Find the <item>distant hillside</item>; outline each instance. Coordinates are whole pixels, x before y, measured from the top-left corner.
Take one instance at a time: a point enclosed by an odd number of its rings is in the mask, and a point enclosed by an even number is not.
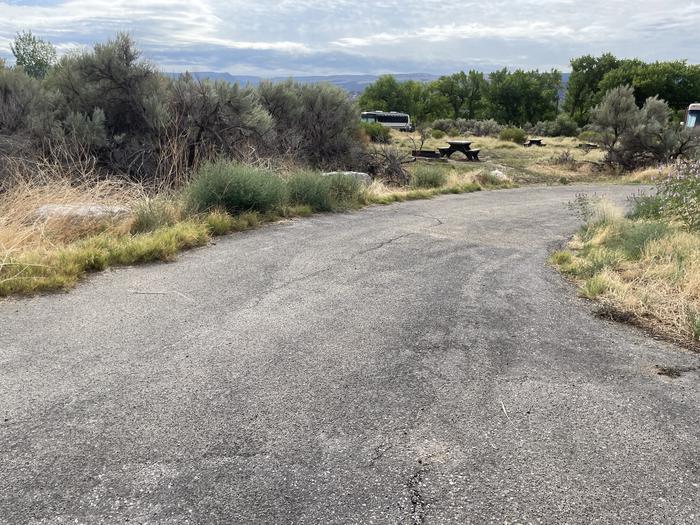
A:
[[[305,76],[293,77],[294,80],[301,83],[311,83],[326,82],[340,87],[351,93],[361,93],[367,85],[375,81],[379,75],[331,75],[329,76]],[[274,82],[286,81],[290,77],[276,77],[265,79],[257,76],[233,75],[228,73],[214,72],[198,72],[190,74],[196,78],[203,79],[222,80],[243,85],[247,84],[255,86],[263,80],[270,80]],[[395,78],[400,81],[414,80],[423,82],[438,79],[439,75],[423,73],[409,73],[407,74],[394,74]],[[178,73],[164,73],[172,77],[178,76]]]
[[[359,94],[370,84],[377,80],[378,75],[331,75],[329,76],[308,76],[292,77],[296,81],[302,83],[313,83],[326,82],[340,87],[352,94]],[[274,82],[284,81],[291,77],[275,77],[267,79],[257,76],[235,75],[223,72],[196,72],[191,74],[194,78],[201,79],[221,80],[233,83],[256,86],[263,80],[270,80]],[[412,80],[426,82],[438,79],[439,75],[424,73],[409,73],[405,74],[392,74],[399,81]],[[560,97],[565,91],[568,83],[569,73],[562,73],[562,80],[563,87]],[[172,77],[177,77],[179,73],[166,72],[165,75]]]

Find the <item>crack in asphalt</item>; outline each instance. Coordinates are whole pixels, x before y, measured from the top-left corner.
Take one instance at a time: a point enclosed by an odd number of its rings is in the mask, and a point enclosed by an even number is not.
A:
[[[436,224],[428,227],[430,228],[434,228],[445,224],[445,223],[441,218],[425,215],[408,213],[404,213],[404,215],[427,219],[436,221],[438,223]]]
[[[412,508],[411,511],[411,517],[413,525],[421,525],[425,523],[425,511],[426,503],[424,497],[422,488],[423,482],[423,477],[427,470],[424,466],[412,475],[407,484],[409,491]]]
[[[347,258],[337,259],[327,266],[323,268],[287,281],[275,286],[271,287],[258,297],[256,297],[252,304],[242,309],[244,310],[250,310],[258,307],[270,294],[284,289],[296,283],[304,281],[322,274],[334,268],[339,264],[352,262],[357,257],[380,249],[398,240],[414,234],[414,232],[409,232],[391,238],[385,241],[381,241],[376,245],[366,249],[358,251]]]
[[[381,242],[374,246],[360,251],[351,258],[351,259],[360,255],[368,253],[372,251],[378,250],[398,240],[409,236],[414,234],[414,232],[409,232],[389,239]]]

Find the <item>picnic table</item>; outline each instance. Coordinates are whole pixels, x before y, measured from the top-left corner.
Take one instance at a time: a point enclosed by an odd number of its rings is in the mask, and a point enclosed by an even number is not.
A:
[[[542,147],[547,145],[542,142],[542,139],[530,139],[524,143],[524,146],[527,147],[535,146]]]
[[[471,141],[451,140],[453,141],[446,141],[449,146],[445,147],[439,147],[438,149],[441,156],[449,159],[452,154],[456,152],[460,152],[464,154],[469,161],[479,161],[478,157],[480,149],[470,149]]]

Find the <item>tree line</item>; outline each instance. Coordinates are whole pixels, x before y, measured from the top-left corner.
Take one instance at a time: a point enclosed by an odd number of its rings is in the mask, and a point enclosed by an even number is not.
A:
[[[571,59],[571,70],[565,91],[561,71],[513,70],[502,69],[488,74],[472,70],[443,76],[434,81],[425,83],[414,81],[399,82],[391,75],[384,75],[366,88],[359,98],[360,109],[408,112],[417,122],[431,122],[437,119],[494,119],[502,124],[521,126],[554,120],[559,115],[566,116],[581,126],[589,124],[591,110],[600,103],[607,92],[619,86],[630,86],[634,91],[637,104],[640,108],[649,97],[658,96],[677,112],[685,109],[690,103],[700,101],[700,65],[692,65],[682,60],[647,63],[637,59],[620,59],[608,53],[598,57],[589,55]]]

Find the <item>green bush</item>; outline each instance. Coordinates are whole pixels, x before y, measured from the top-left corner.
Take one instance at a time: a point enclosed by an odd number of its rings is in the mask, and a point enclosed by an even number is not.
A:
[[[390,139],[390,129],[384,126],[379,123],[372,123],[364,122],[362,124],[362,128],[372,142],[379,143],[388,143]]]
[[[320,174],[311,172],[297,172],[288,178],[287,182],[289,202],[294,205],[309,205],[315,211],[329,211],[333,210],[334,204],[331,193],[331,178],[322,176]]]
[[[629,199],[632,204],[632,209],[627,215],[627,217],[634,220],[639,219],[649,219],[653,220],[660,219],[663,213],[663,201],[658,194],[652,195],[647,195],[640,192]]]
[[[356,178],[348,175],[337,174],[335,175],[327,175],[326,178],[330,179],[330,190],[335,209],[345,209],[359,204],[364,201],[364,186],[362,182]]]
[[[524,131],[520,128],[510,127],[502,130],[499,134],[499,139],[503,141],[514,142],[512,143],[523,144],[526,139],[526,135]]]
[[[578,134],[579,130],[577,123],[566,114],[559,114],[555,120],[537,122],[532,131],[535,135],[556,137],[559,136],[572,137]]]
[[[310,172],[298,172],[289,177],[287,181],[289,203],[293,205],[309,205],[313,211],[336,211],[346,209],[360,204],[363,200],[364,189],[362,183],[352,176],[340,174],[326,175]]]
[[[585,130],[578,135],[578,139],[583,142],[598,144],[601,140],[601,136],[598,132],[591,130]]]
[[[661,207],[663,215],[682,221],[690,230],[700,230],[700,160],[692,161],[678,161],[669,176],[661,180],[657,185],[658,196],[662,203]]]
[[[410,185],[415,188],[435,188],[443,186],[447,180],[444,170],[437,166],[425,165],[417,165],[411,174],[410,179]]]
[[[253,211],[264,213],[284,204],[286,193],[285,183],[283,179],[271,172],[225,161],[206,163],[199,170],[196,177],[185,189],[185,196],[189,209],[198,212],[202,212],[217,208],[223,209],[232,214]]]
[[[455,127],[455,121],[450,119],[436,119],[432,124],[432,128],[435,130],[439,130],[443,132],[448,133],[451,128]]]
[[[431,134],[433,138],[437,139],[441,139],[445,137],[446,133],[444,131],[437,129],[433,129]]]
[[[139,233],[150,232],[163,227],[172,226],[178,222],[179,218],[179,211],[176,205],[170,200],[160,199],[147,199],[139,203],[135,208],[133,212],[134,219],[131,228],[131,233]]]

